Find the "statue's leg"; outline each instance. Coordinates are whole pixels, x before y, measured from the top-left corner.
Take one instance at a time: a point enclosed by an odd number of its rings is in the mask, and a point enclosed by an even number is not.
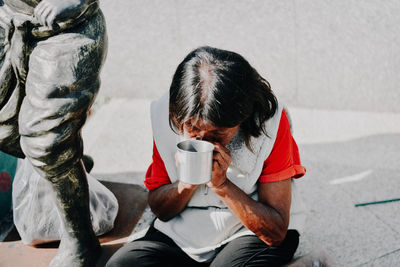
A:
[[[20,137],[18,127],[18,117],[19,111],[24,94],[24,89],[19,87],[15,87],[15,83],[8,88],[0,88],[0,95],[2,89],[4,94],[6,90],[10,94],[2,100],[4,105],[0,105],[0,150],[8,154],[21,158],[25,157],[21,149],[20,144]],[[0,83],[5,81],[0,79]]]
[[[83,25],[74,32],[64,33],[39,42],[31,53],[29,63],[29,70],[26,83],[26,96],[21,107],[19,119],[21,139],[21,146],[26,156],[41,175],[52,182],[57,195],[57,202],[64,228],[58,253],[51,263],[51,266],[94,266],[100,254],[100,246],[91,226],[89,207],[89,199],[87,179],[82,162],[83,144],[81,136],[81,129],[84,124],[89,110],[99,89],[99,75],[105,52],[105,34],[98,29],[99,21],[91,22],[87,25]],[[97,15],[94,19],[98,20],[102,18]],[[93,29],[99,30],[97,34]]]
[[[24,88],[17,81],[11,63],[9,49],[10,51],[10,44],[7,37],[12,30],[11,21],[11,17],[4,8],[0,5],[0,150],[11,155],[19,157],[24,157],[19,143],[20,139],[18,128],[18,115],[21,103],[24,96]]]

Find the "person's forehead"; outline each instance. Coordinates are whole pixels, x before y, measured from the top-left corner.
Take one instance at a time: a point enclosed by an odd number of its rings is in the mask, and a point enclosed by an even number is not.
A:
[[[230,128],[218,127],[214,126],[213,124],[208,121],[201,119],[196,119],[198,120],[192,119],[190,121],[191,127],[195,127],[198,129],[205,131],[211,131],[226,132],[230,130]]]
[[[215,127],[213,124],[206,120],[200,119],[202,118],[197,119],[191,118],[189,121],[189,122],[193,127],[200,128],[204,130],[214,130],[218,128],[219,127]]]

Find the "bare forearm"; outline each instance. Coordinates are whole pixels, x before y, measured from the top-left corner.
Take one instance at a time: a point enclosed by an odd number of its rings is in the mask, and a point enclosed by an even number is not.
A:
[[[154,190],[149,192],[148,198],[148,202],[151,209],[158,218],[163,221],[167,221],[174,217],[182,211],[186,206],[193,194],[196,188],[195,186],[186,187],[177,181],[172,184],[164,185]]]
[[[212,188],[212,189],[249,230],[253,232],[262,240],[269,245],[274,246],[278,245],[284,239],[288,225],[288,220],[285,220],[285,216],[272,207],[260,202],[255,201],[246,194],[239,188],[227,179],[224,184],[217,188]]]

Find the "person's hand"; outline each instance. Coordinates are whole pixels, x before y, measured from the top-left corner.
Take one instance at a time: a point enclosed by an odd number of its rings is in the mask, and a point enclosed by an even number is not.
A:
[[[230,151],[225,147],[219,143],[213,143],[214,145],[213,163],[212,172],[212,176],[211,181],[207,183],[207,186],[211,188],[211,189],[215,188],[219,188],[223,186],[227,179],[226,173],[229,166],[232,160],[230,153]]]
[[[56,20],[61,20],[72,19],[81,14],[86,4],[87,0],[42,0],[36,7],[34,11],[34,18],[41,24],[48,27],[53,28]]]

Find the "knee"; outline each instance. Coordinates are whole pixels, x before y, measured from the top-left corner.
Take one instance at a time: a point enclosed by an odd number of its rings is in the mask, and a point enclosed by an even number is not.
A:
[[[21,148],[24,154],[31,162],[34,167],[45,177],[51,177],[58,176],[65,172],[72,166],[80,160],[83,154],[83,146],[81,140],[76,145],[72,142],[67,145],[56,141],[55,134],[49,133],[39,136],[26,136],[22,135],[20,140]]]
[[[295,251],[297,248],[299,244],[299,237],[300,235],[298,231],[293,229],[289,229],[287,232],[286,236],[284,240],[281,245],[284,245],[290,247]]]
[[[113,257],[112,256],[106,264],[105,267],[115,267],[122,266],[120,262],[119,263],[119,258]]]
[[[105,266],[106,267],[119,267],[124,266],[122,258],[118,257],[117,258],[115,253],[108,261]]]
[[[39,137],[31,136],[26,136],[22,135],[20,139],[20,142],[21,148],[26,157],[34,161],[36,160],[41,161],[45,161],[46,158],[49,158],[50,152],[49,154],[50,149],[49,146],[44,144],[45,140],[45,136],[37,136]],[[32,162],[35,167],[40,167],[41,164]]]
[[[47,176],[52,174],[59,175],[60,167],[70,165],[76,162],[82,157],[83,151],[83,144],[79,132],[85,120],[84,116],[75,118],[59,115],[56,108],[52,109],[40,109],[32,105],[29,100],[24,99],[19,116],[19,124],[20,144],[23,152],[35,168],[45,172]]]
[[[105,266],[108,267],[114,267],[133,266],[142,266],[140,261],[136,253],[135,252],[134,247],[128,250],[125,245],[124,247],[120,248],[108,261]],[[128,244],[128,246],[130,245],[132,244]]]
[[[126,244],[115,253],[106,264],[106,267],[134,266],[136,267],[155,266],[168,266],[162,260],[161,252],[165,249],[164,245],[158,242],[146,241],[141,241],[137,240]]]

